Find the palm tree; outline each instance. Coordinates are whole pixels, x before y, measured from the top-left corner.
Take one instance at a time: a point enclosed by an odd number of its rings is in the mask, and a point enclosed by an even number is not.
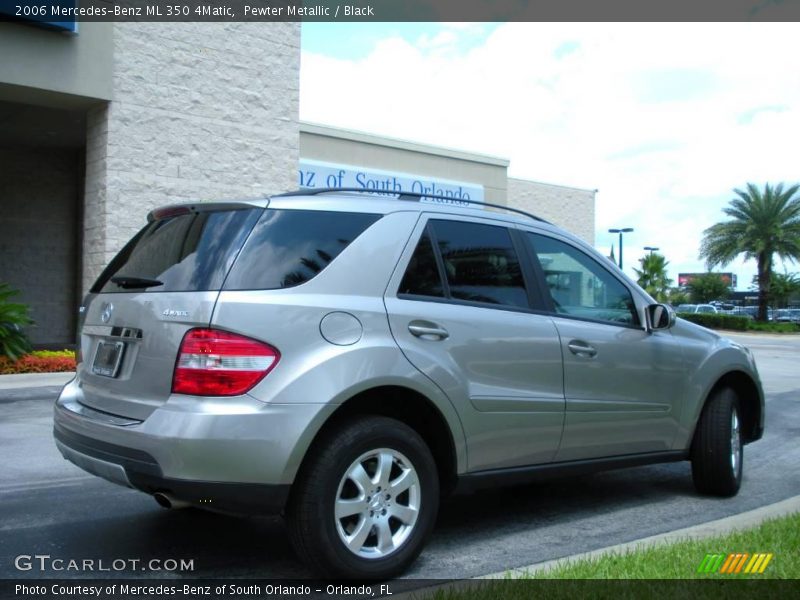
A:
[[[796,273],[783,273],[773,272],[770,276],[770,303],[776,308],[785,308],[793,297],[800,295],[800,276]],[[753,276],[753,289],[757,289],[757,276]]]
[[[736,196],[722,211],[733,220],[718,223],[705,230],[700,251],[700,258],[705,259],[709,268],[728,265],[739,254],[744,254],[745,259],[756,259],[759,294],[758,320],[767,320],[767,306],[774,255],[793,261],[800,259],[800,198],[795,196],[800,186],[794,185],[784,190],[783,184],[772,186],[766,184],[763,190],[749,182],[744,190],[734,189]]]
[[[639,260],[641,269],[633,268],[638,278],[637,283],[659,302],[665,302],[667,299],[667,293],[673,281],[667,277],[667,267],[668,263],[663,255],[655,253],[649,253]]]

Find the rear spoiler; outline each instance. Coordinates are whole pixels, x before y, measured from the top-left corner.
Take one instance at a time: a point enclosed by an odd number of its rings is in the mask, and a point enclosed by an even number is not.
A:
[[[256,208],[266,208],[269,203],[269,199],[259,199],[250,202],[246,201],[201,202],[189,204],[177,204],[160,207],[149,212],[147,216],[148,222],[186,214],[196,214],[206,212],[212,212],[226,210],[244,210]]]

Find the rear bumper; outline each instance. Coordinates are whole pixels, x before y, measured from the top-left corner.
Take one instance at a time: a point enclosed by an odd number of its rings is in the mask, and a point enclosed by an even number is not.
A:
[[[76,380],[66,386],[55,405],[54,434],[56,444],[64,457],[86,471],[116,483],[152,494],[158,491],[201,508],[238,513],[277,514],[283,510],[297,469],[315,431],[313,425],[331,408],[320,404],[270,405],[248,397],[225,399],[172,398],[142,422],[101,412],[81,404],[80,383]]]
[[[115,483],[142,491],[149,494],[161,493],[204,509],[243,514],[280,514],[284,509],[290,490],[291,485],[248,484],[208,481],[181,480],[164,477],[154,459],[145,454],[84,437],[56,426],[54,430],[55,442],[63,457],[86,471]]]

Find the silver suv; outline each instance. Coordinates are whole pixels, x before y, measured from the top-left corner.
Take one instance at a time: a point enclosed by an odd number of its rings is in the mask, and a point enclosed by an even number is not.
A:
[[[91,473],[155,496],[160,504],[242,513],[283,513],[295,551],[318,572],[340,577],[386,578],[399,574],[417,557],[432,530],[441,495],[505,482],[662,462],[690,460],[697,490],[724,497],[737,493],[742,479],[743,445],[763,436],[764,398],[755,363],[748,349],[674,316],[587,244],[538,218],[508,208],[407,194],[391,197],[321,189],[244,202],[186,204],[159,209],[102,273],[83,304],[78,375],[62,391],[55,407],[55,441],[64,457]]]

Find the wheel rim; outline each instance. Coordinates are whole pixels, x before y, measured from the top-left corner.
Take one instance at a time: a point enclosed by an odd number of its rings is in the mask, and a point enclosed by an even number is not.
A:
[[[421,488],[418,475],[412,463],[401,453],[393,449],[381,448],[365,453],[355,460],[345,472],[339,484],[334,505],[335,526],[340,539],[348,550],[359,557],[371,559],[383,558],[399,550],[408,539],[418,520],[421,502]]]
[[[741,446],[740,429],[738,417],[736,410],[733,408],[731,418],[731,455],[730,457],[732,470],[736,475],[738,472],[738,468],[740,464]]]

